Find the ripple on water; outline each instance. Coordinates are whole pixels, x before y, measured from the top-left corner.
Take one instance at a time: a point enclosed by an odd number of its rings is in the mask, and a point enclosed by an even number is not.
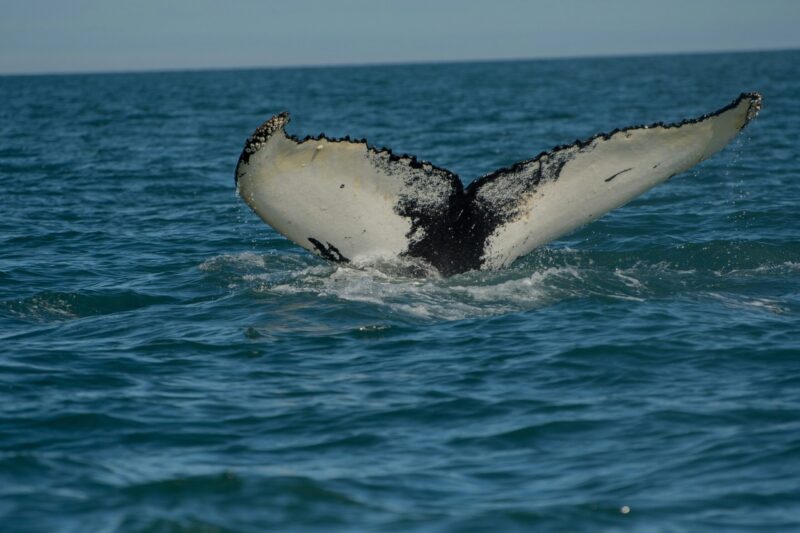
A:
[[[0,530],[29,531],[498,530],[799,530],[797,488],[800,394],[800,246],[797,235],[800,54],[779,52],[460,64],[0,78],[0,457]],[[680,119],[716,108],[742,90],[763,90],[765,109],[737,144],[628,205],[498,272],[471,272],[445,279],[410,261],[331,266],[270,230],[236,197],[232,174],[244,140],[264,118],[285,109],[293,111],[292,134],[355,135],[431,161],[469,179],[560,144],[628,124]]]
[[[18,300],[8,300],[0,302],[0,312],[20,320],[35,322],[44,322],[75,319],[86,317],[119,313],[159,305],[174,303],[176,300],[167,296],[154,295],[131,290],[110,290],[104,291],[56,292],[45,291],[30,297]]]

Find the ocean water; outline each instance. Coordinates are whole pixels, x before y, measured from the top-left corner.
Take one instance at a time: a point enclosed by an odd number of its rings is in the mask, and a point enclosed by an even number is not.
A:
[[[765,53],[363,67],[0,77],[0,528],[7,531],[213,531],[316,530],[456,531],[507,530],[620,531],[799,530],[800,517],[800,51]],[[246,136],[267,117],[284,109],[293,112],[292,133],[365,137],[373,144],[419,156],[456,172],[466,181],[554,146],[618,127],[695,116],[724,106],[744,90],[764,93],[763,112],[726,151],[611,214],[497,272],[471,272],[449,278],[415,278],[386,266],[358,269],[330,265],[286,240],[260,221],[235,195],[233,171]]]

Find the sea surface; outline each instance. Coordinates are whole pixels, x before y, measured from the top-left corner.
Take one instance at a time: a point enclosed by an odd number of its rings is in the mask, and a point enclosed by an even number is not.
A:
[[[344,530],[349,531],[799,531],[800,521],[800,51],[762,53],[354,67],[0,77],[0,529],[11,532]],[[745,90],[764,94],[762,114],[723,152],[626,206],[496,272],[471,272],[449,278],[418,278],[384,267],[355,269],[328,264],[266,227],[236,196],[233,173],[244,140],[264,119],[286,109],[293,113],[290,133],[361,137],[451,169],[466,182],[551,147],[619,127],[692,117],[723,107]]]

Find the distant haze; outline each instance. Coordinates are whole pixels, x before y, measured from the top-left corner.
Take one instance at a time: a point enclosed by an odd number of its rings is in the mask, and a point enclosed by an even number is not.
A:
[[[102,71],[379,63],[637,54],[800,48],[800,2],[793,0],[675,0],[559,1],[487,0],[465,1],[405,0],[401,2],[354,0],[328,1],[299,0],[283,1],[144,0],[125,2],[118,0],[0,0],[0,74],[88,71]]]

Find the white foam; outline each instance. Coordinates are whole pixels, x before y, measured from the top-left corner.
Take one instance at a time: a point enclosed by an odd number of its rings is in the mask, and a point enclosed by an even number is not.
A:
[[[526,310],[547,304],[559,298],[558,279],[580,279],[580,273],[574,268],[549,268],[513,279],[508,279],[509,274],[523,274],[519,272],[492,273],[476,272],[450,279],[434,278],[421,278],[391,274],[373,267],[355,268],[340,266],[335,268],[307,268],[297,272],[283,282],[275,284],[264,283],[256,290],[277,294],[311,293],[321,297],[327,297],[379,306],[392,313],[423,319],[457,320],[470,317],[495,315]],[[401,270],[408,265],[395,265],[395,270]],[[250,280],[261,280],[256,276],[250,276]]]
[[[614,275],[621,280],[623,284],[630,288],[635,289],[640,289],[644,288],[644,286],[641,281],[640,281],[631,275],[630,270],[625,271],[618,268],[614,269]]]
[[[775,314],[784,314],[789,310],[781,304],[783,303],[775,299],[761,298],[750,298],[737,295],[725,294],[715,292],[711,292],[707,294],[713,298],[722,302],[725,306],[733,308],[748,308]]]
[[[222,270],[228,266],[253,267],[265,267],[266,263],[265,256],[260,255],[252,252],[244,252],[236,254],[225,254],[213,257],[205,261],[198,266],[200,270],[206,272],[212,272]]]
[[[800,270],[800,262],[787,261],[779,264],[774,264],[761,266],[755,269],[756,272],[764,272],[776,270],[784,270],[793,271]]]
[[[449,278],[440,277],[417,262],[398,259],[378,258],[374,263],[362,262],[355,267],[350,265],[331,265],[306,254],[258,254],[244,252],[211,258],[200,265],[200,269],[221,278],[232,290],[244,289],[277,296],[304,294],[347,302],[356,302],[374,307],[379,316],[396,315],[425,320],[456,320],[526,311],[551,305],[566,299],[599,297],[634,302],[643,302],[651,295],[672,290],[664,284],[688,291],[686,281],[697,274],[694,269],[678,269],[668,261],[652,263],[640,260],[631,266],[621,267],[596,265],[579,253],[565,264],[554,266],[542,266],[494,271],[475,271]],[[787,312],[780,301],[760,298],[740,298],[710,293],[729,305],[778,313]],[[797,263],[783,265],[777,268],[797,268]]]

